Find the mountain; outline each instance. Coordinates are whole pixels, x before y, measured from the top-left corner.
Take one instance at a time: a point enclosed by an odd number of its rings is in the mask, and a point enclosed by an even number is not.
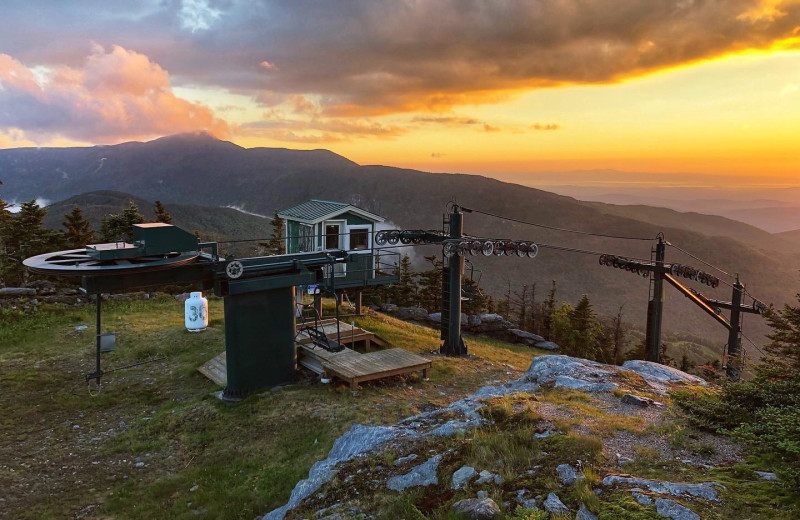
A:
[[[235,239],[241,237],[267,237],[271,232],[268,219],[262,216],[244,213],[236,209],[220,207],[170,203],[166,206],[173,219],[173,224],[192,232],[196,232],[204,241],[221,241]],[[44,220],[44,226],[54,229],[63,229],[62,224],[65,214],[70,212],[75,205],[80,206],[86,219],[90,221],[95,230],[100,230],[101,218],[111,213],[119,213],[133,201],[147,220],[153,220],[153,202],[126,193],[114,191],[96,191],[74,196],[46,207],[48,212]]]
[[[165,203],[170,210],[188,202],[203,206],[234,206],[263,215],[312,198],[350,202],[388,218],[389,224],[407,228],[440,229],[448,201],[457,200],[462,206],[528,222],[607,235],[655,238],[662,231],[668,241],[733,274],[738,272],[752,293],[765,301],[780,304],[791,300],[798,287],[796,248],[784,241],[726,221],[721,234],[718,220],[702,215],[682,216],[664,213],[648,215],[644,209],[631,213],[618,207],[596,206],[541,190],[474,175],[428,173],[384,166],[362,166],[326,150],[303,151],[263,148],[246,149],[205,135],[183,134],[148,142],[84,148],[0,150],[0,177],[5,200],[23,200],[39,197],[57,201],[92,190],[114,190]],[[644,324],[649,287],[645,279],[612,268],[600,266],[596,255],[544,248],[536,259],[470,257],[476,279],[481,276],[481,286],[498,297],[525,284],[536,283],[536,300],[543,300],[552,280],[558,280],[558,299],[574,302],[586,292],[600,313],[613,314],[624,304],[626,320]],[[474,236],[526,239],[542,244],[649,259],[653,240],[627,240],[569,233],[522,224],[475,213],[465,214],[465,232]],[[679,294],[670,290],[666,306],[665,328],[705,335],[721,344],[727,334]],[[675,248],[668,249],[667,260],[705,267]],[[439,254],[436,246],[399,249],[413,254],[419,266],[423,255]],[[717,290],[702,288],[711,298],[730,299],[730,288],[722,284]],[[759,318],[748,319],[748,333],[753,336],[766,330]],[[254,238],[243,231],[239,238]]]
[[[797,244],[800,247],[800,229],[793,230],[775,234],[781,238]]]

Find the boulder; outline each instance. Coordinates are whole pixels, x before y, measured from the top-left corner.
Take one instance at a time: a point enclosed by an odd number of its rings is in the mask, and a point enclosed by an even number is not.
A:
[[[655,501],[657,513],[661,516],[673,520],[701,520],[701,517],[688,508],[670,499],[658,498]]]
[[[451,489],[455,490],[463,488],[478,472],[472,467],[465,465],[453,473],[451,481]]]
[[[490,520],[498,517],[501,513],[499,506],[490,498],[479,499],[475,498],[459,500],[452,505],[453,512],[466,518],[477,520]]]
[[[571,486],[575,484],[577,480],[583,478],[583,475],[578,472],[575,468],[568,464],[560,464],[556,469],[560,481],[565,485]]]
[[[388,313],[395,312],[398,308],[398,306],[394,304],[389,303],[385,303],[380,306],[380,310],[384,312],[390,312]]]
[[[189,299],[190,295],[190,293],[182,293],[174,296],[175,300],[179,301],[180,302],[184,302]]]
[[[693,384],[706,386],[708,384],[704,380],[696,376],[688,374],[675,368],[652,362],[640,360],[628,360],[621,367],[638,374],[654,388],[660,391],[665,389],[667,383],[674,383]]]
[[[394,476],[387,481],[387,487],[392,490],[397,491],[402,491],[410,487],[433,485],[438,484],[437,469],[442,458],[441,454],[433,456],[425,462],[415,467],[409,472],[403,475]]]
[[[522,380],[539,384],[553,383],[555,387],[576,389],[593,392],[614,390],[618,386],[612,381],[616,368],[608,365],[604,365],[593,361],[561,355],[546,355],[534,358],[525,374],[523,375]]]
[[[644,494],[636,492],[632,492],[633,497],[641,506],[646,507],[652,505],[653,501],[650,497]]]
[[[568,507],[562,502],[556,494],[551,492],[548,495],[543,504],[545,510],[549,513],[553,515],[563,514],[567,514],[569,511]]]
[[[622,397],[621,402],[624,404],[632,405],[642,407],[648,407],[657,403],[652,399],[646,397],[642,397],[631,394],[627,394]]]
[[[504,331],[513,328],[513,324],[498,314],[490,313],[492,314],[480,314],[480,324],[476,328],[481,331],[486,332],[493,332]]]
[[[438,312],[429,314],[428,313],[427,320],[436,323],[441,323],[441,312]]]
[[[499,475],[495,475],[495,474],[487,470],[482,470],[479,475],[478,481],[477,479],[475,484],[482,484],[489,483],[493,482],[499,484],[499,478],[498,480]]]
[[[575,520],[598,520],[598,517],[593,513],[583,504],[581,504],[579,509],[575,517]]]
[[[758,471],[754,471],[761,480],[770,481],[779,481],[779,479],[776,474],[777,473],[772,472]]]
[[[35,288],[17,287],[5,287],[0,289],[0,297],[9,297],[32,296],[36,296],[37,292]]]
[[[545,341],[543,337],[537,335],[530,332],[512,328],[507,330],[508,336],[511,341],[519,343],[523,343],[527,345],[532,346],[537,343]]]
[[[560,346],[553,342],[547,341],[538,341],[540,342],[536,342],[533,346],[540,349],[552,351],[557,350],[561,347]]]
[[[468,324],[468,326],[473,327],[477,327],[481,325],[482,321],[480,315],[469,315],[467,320]]]
[[[393,463],[394,466],[397,467],[413,461],[417,459],[418,455],[413,453],[406,456],[398,458]]]
[[[687,483],[680,483],[665,481],[650,480],[617,475],[608,475],[601,481],[604,486],[620,484],[626,484],[649,489],[652,493],[666,494],[677,496],[688,495],[696,498],[700,498],[711,501],[718,501],[718,492],[717,488],[726,489],[723,485],[717,482]]]
[[[395,312],[395,316],[399,319],[405,320],[426,321],[428,317],[428,313],[425,309],[417,307],[398,307]]]

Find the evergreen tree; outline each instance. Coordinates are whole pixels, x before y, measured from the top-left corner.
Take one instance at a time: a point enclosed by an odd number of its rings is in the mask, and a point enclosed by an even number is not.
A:
[[[65,221],[61,222],[65,230],[67,246],[74,249],[82,248],[93,241],[95,236],[95,231],[93,230],[89,221],[85,219],[80,207],[75,205],[70,213],[64,215]]]
[[[401,260],[398,283],[394,285],[393,292],[393,299],[396,304],[402,306],[410,306],[414,303],[414,299],[417,289],[410,258],[406,253]]]
[[[574,339],[572,346],[574,352],[572,355],[589,359],[597,359],[599,342],[602,336],[602,327],[600,323],[589,299],[588,295],[584,294],[570,315],[570,319],[574,333]]]
[[[550,318],[550,322],[548,328],[550,340],[556,343],[564,349],[566,354],[571,352],[575,334],[572,324],[571,316],[574,309],[569,303],[563,302],[560,308],[553,311]]]
[[[133,225],[146,222],[143,216],[139,211],[138,206],[131,200],[128,207],[119,214],[110,214],[102,219],[101,224],[101,237],[104,242],[112,242],[121,241],[133,243]]]
[[[552,280],[551,289],[546,300],[542,303],[542,328],[541,335],[548,340],[554,341],[550,325],[552,321],[552,317],[555,311],[556,301],[556,295],[557,285],[555,280]]]
[[[39,206],[34,200],[21,204],[19,213],[7,215],[4,219],[2,241],[4,246],[0,252],[0,277],[6,285],[21,285],[27,278],[27,273],[22,263],[25,258],[60,249],[63,245],[63,234],[42,227],[43,219],[47,211]]]
[[[462,283],[465,292],[472,295],[470,299],[462,304],[462,312],[470,315],[475,314],[479,314],[489,312],[491,297],[485,294],[474,280],[470,278],[465,278]],[[441,292],[439,295],[439,302],[441,299]]]
[[[265,244],[268,254],[272,254],[276,255],[285,253],[285,244],[283,239],[284,233],[284,220],[278,216],[278,210],[276,209],[273,214],[273,218],[270,222],[272,229],[271,239]]]
[[[165,207],[161,202],[162,201],[156,200],[154,206],[154,210],[156,222],[168,224],[172,224],[172,218],[171,214],[167,211]]]
[[[767,322],[773,330],[767,337],[772,341],[764,347],[766,354],[756,369],[758,378],[764,380],[787,380],[798,377],[800,373],[800,306],[796,307],[786,304],[780,312],[771,307],[765,315]],[[800,293],[796,297],[800,302]]]
[[[418,275],[419,281],[419,288],[418,290],[420,305],[431,313],[441,311],[442,271],[443,262],[436,256],[425,256],[425,260],[432,264],[431,269],[424,271]]]

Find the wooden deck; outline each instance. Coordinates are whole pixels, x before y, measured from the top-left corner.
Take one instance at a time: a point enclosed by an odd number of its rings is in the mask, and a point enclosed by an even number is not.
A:
[[[331,352],[311,344],[297,344],[298,363],[328,378],[335,377],[347,381],[354,390],[362,382],[420,371],[423,377],[427,378],[432,362],[428,359],[398,348],[394,348],[361,354],[348,348],[338,352]]]
[[[297,359],[299,364],[327,378],[336,377],[347,382],[355,389],[362,382],[420,371],[426,379],[432,362],[428,359],[399,348],[389,348],[389,343],[369,331],[340,322],[340,344],[349,345],[363,341],[368,353],[362,354],[350,348],[346,348],[339,352],[330,352],[314,345],[308,335],[303,333],[299,334],[296,339]],[[197,370],[218,385],[223,387],[227,386],[226,353],[222,353],[200,366]],[[319,322],[319,326],[330,339],[337,340],[335,319],[327,319]],[[378,345],[386,349],[369,352],[371,344]],[[299,330],[303,325],[297,325]]]

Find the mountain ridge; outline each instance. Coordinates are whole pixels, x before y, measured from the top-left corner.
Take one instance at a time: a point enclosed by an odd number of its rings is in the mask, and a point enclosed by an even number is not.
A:
[[[350,202],[387,218],[389,222],[404,228],[442,229],[442,215],[449,200],[455,200],[464,207],[478,209],[517,220],[605,235],[651,237],[665,231],[667,240],[728,272],[739,273],[758,297],[780,305],[792,298],[797,286],[795,247],[779,237],[746,228],[757,240],[737,241],[735,230],[722,235],[709,235],[714,226],[702,215],[688,217],[704,221],[702,226],[674,220],[663,212],[645,218],[613,207],[594,206],[563,195],[472,174],[438,174],[386,166],[363,166],[326,150],[303,151],[263,148],[246,149],[214,138],[185,136],[156,142],[76,149],[0,150],[0,179],[4,180],[3,193],[19,199],[42,197],[57,201],[89,191],[113,190],[134,194],[144,200],[160,200],[170,207],[190,202],[200,206],[237,206],[244,210],[267,215],[273,211],[313,198]],[[626,304],[626,319],[643,324],[649,285],[645,281],[633,282],[632,275],[597,265],[597,254],[577,254],[561,250],[543,249],[536,260],[472,257],[472,264],[483,273],[482,285],[497,297],[526,285],[537,284],[536,298],[541,301],[552,280],[559,280],[558,299],[574,302],[584,293],[588,293],[601,313],[615,314],[620,304]],[[652,243],[562,232],[469,213],[465,217],[465,232],[475,236],[523,239],[568,248],[650,259]],[[665,327],[683,331],[708,333],[722,344],[725,334],[686,300],[670,296]],[[677,249],[669,249],[668,260],[704,267]],[[420,256],[438,253],[430,246],[413,249],[418,267],[424,263]],[[723,285],[719,289],[706,291],[711,298],[730,299],[730,289]],[[754,319],[756,335],[767,330]]]

